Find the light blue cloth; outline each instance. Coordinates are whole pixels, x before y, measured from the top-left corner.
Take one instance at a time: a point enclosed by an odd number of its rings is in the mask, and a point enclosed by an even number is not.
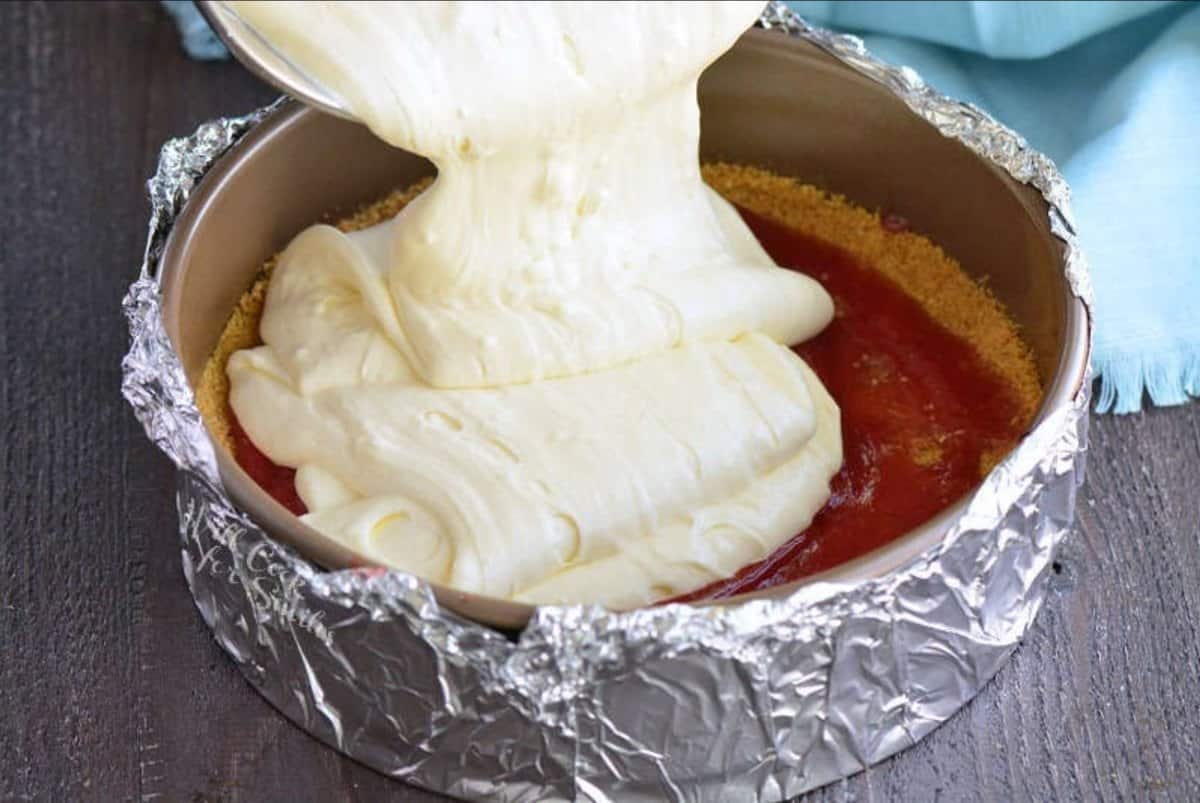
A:
[[[1188,2],[1087,2],[1053,0],[1046,2],[904,2],[867,0],[858,2],[789,2],[796,11],[815,23],[863,34],[869,48],[883,59],[912,66],[932,85],[950,95],[972,101],[1018,131],[1058,163],[1073,188],[1075,216],[1093,272],[1097,314],[1094,364],[1101,380],[1096,409],[1130,412],[1140,409],[1145,390],[1156,405],[1178,404],[1200,394],[1200,5]],[[228,56],[187,0],[168,0],[164,3],[177,19],[187,51],[197,59]]]
[[[885,60],[912,66],[933,86],[950,95],[972,101],[1024,135],[1029,143],[1056,160],[1072,187],[1076,222],[1092,269],[1096,299],[1095,366],[1099,376],[1098,411],[1132,412],[1140,409],[1145,390],[1155,405],[1179,404],[1200,393],[1200,4],[1173,2],[789,2],[796,11],[814,23],[861,34],[870,50]]]
[[[199,60],[221,60],[229,57],[229,52],[201,15],[192,0],[161,0],[163,6],[172,17],[180,34],[182,46],[189,57]]]

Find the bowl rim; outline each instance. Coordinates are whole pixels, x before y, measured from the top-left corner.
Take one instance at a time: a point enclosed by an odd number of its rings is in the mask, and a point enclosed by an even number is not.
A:
[[[270,111],[212,165],[193,191],[166,240],[155,276],[164,294],[163,314],[166,331],[177,351],[180,336],[174,311],[180,307],[183,282],[174,280],[186,274],[193,235],[239,168],[288,130],[321,112],[292,101]],[[733,605],[759,599],[787,597],[804,587],[826,584],[853,586],[882,577],[913,561],[942,541],[981,487],[1001,466],[997,466],[968,492],[917,527],[867,553],[801,579],[750,592],[689,602],[668,603],[698,608]],[[254,482],[216,438],[204,419],[205,432],[211,442],[221,478],[237,505],[273,538],[289,544],[325,572],[374,566],[389,571],[401,571],[368,560],[301,521]],[[1053,376],[1032,422],[1014,450],[1056,410],[1070,404],[1086,380],[1090,354],[1090,314],[1085,303],[1064,283],[1062,344]],[[568,605],[541,606],[460,590],[418,577],[418,581],[430,587],[439,605],[476,622],[506,630],[520,630],[540,608],[572,607]],[[742,37],[753,46],[795,55],[804,41],[755,28]],[[1028,187],[990,163],[987,163],[1016,194]],[[1049,216],[1051,205],[1040,195],[1032,200],[1044,222]],[[1059,262],[1065,270],[1065,241],[1051,231]],[[873,80],[838,60],[836,66],[862,79]],[[1024,197],[1022,206],[1036,224],[1035,211]],[[316,543],[327,560],[312,557]],[[255,503],[246,505],[247,496]]]

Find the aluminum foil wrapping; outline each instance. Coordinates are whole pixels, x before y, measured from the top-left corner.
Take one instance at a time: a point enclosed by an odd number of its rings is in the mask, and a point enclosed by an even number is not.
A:
[[[788,598],[706,608],[677,605],[619,613],[584,607],[542,607],[525,630],[513,638],[439,609],[427,584],[401,572],[323,571],[272,539],[234,506],[220,484],[211,447],[183,371],[164,331],[155,271],[163,244],[191,189],[211,164],[271,109],[205,124],[192,136],[167,142],[149,187],[153,211],[144,264],[124,303],[133,342],[124,363],[123,391],[152,440],[177,464],[183,570],[198,607],[220,644],[262,694],[296,723],[330,745],[391,776],[462,797],[507,800],[581,799],[780,800],[848,775],[915,743],[974,696],[1010,655],[1040,608],[1054,551],[1070,527],[1086,441],[1088,382],[1071,402],[1053,411],[983,483],[942,543],[890,576],[852,586],[810,584]],[[1070,221],[1068,189],[1052,163],[982,111],[931,91],[912,70],[880,64],[853,38],[810,27],[779,3],[770,5],[759,24],[808,40],[889,87],[930,123],[1045,194],[1054,232],[1064,241],[1068,284],[1090,306],[1089,276]]]

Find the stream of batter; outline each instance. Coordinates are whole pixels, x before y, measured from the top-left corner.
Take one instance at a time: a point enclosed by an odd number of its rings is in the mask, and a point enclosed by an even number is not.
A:
[[[699,170],[697,78],[757,18],[762,2],[646,3],[403,3],[231,2],[230,7],[390,144],[429,157],[439,172],[432,186],[391,221],[349,235],[319,224],[299,234],[282,254],[269,289],[261,326],[263,345],[231,356],[231,407],[254,444],[277,464],[294,467],[308,525],[378,561],[462,590],[538,603],[598,603],[622,609],[693,590],[761,558],[811,522],[842,459],[838,408],[810,369],[787,347],[820,332],[834,313],[828,294],[806,275],[776,267],[732,208],[703,184]]]

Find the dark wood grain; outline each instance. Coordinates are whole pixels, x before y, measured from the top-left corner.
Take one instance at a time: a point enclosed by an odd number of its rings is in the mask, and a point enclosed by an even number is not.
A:
[[[0,562],[0,800],[434,800],[439,798],[393,782],[323,747],[279,716],[246,684],[214,643],[191,604],[179,567],[171,467],[143,436],[119,395],[119,360],[127,343],[118,303],[140,259],[146,215],[143,187],[164,138],[189,132],[203,120],[260,106],[274,94],[233,64],[201,64],[183,58],[168,20],[156,4],[0,4],[0,194],[4,216],[0,229],[0,347],[3,423]],[[812,795],[814,800],[1200,800],[1200,405],[1130,417],[1096,419],[1088,484],[1080,502],[1080,526],[1065,551],[1052,595],[1025,645],[974,703],[920,745],[875,769]]]

